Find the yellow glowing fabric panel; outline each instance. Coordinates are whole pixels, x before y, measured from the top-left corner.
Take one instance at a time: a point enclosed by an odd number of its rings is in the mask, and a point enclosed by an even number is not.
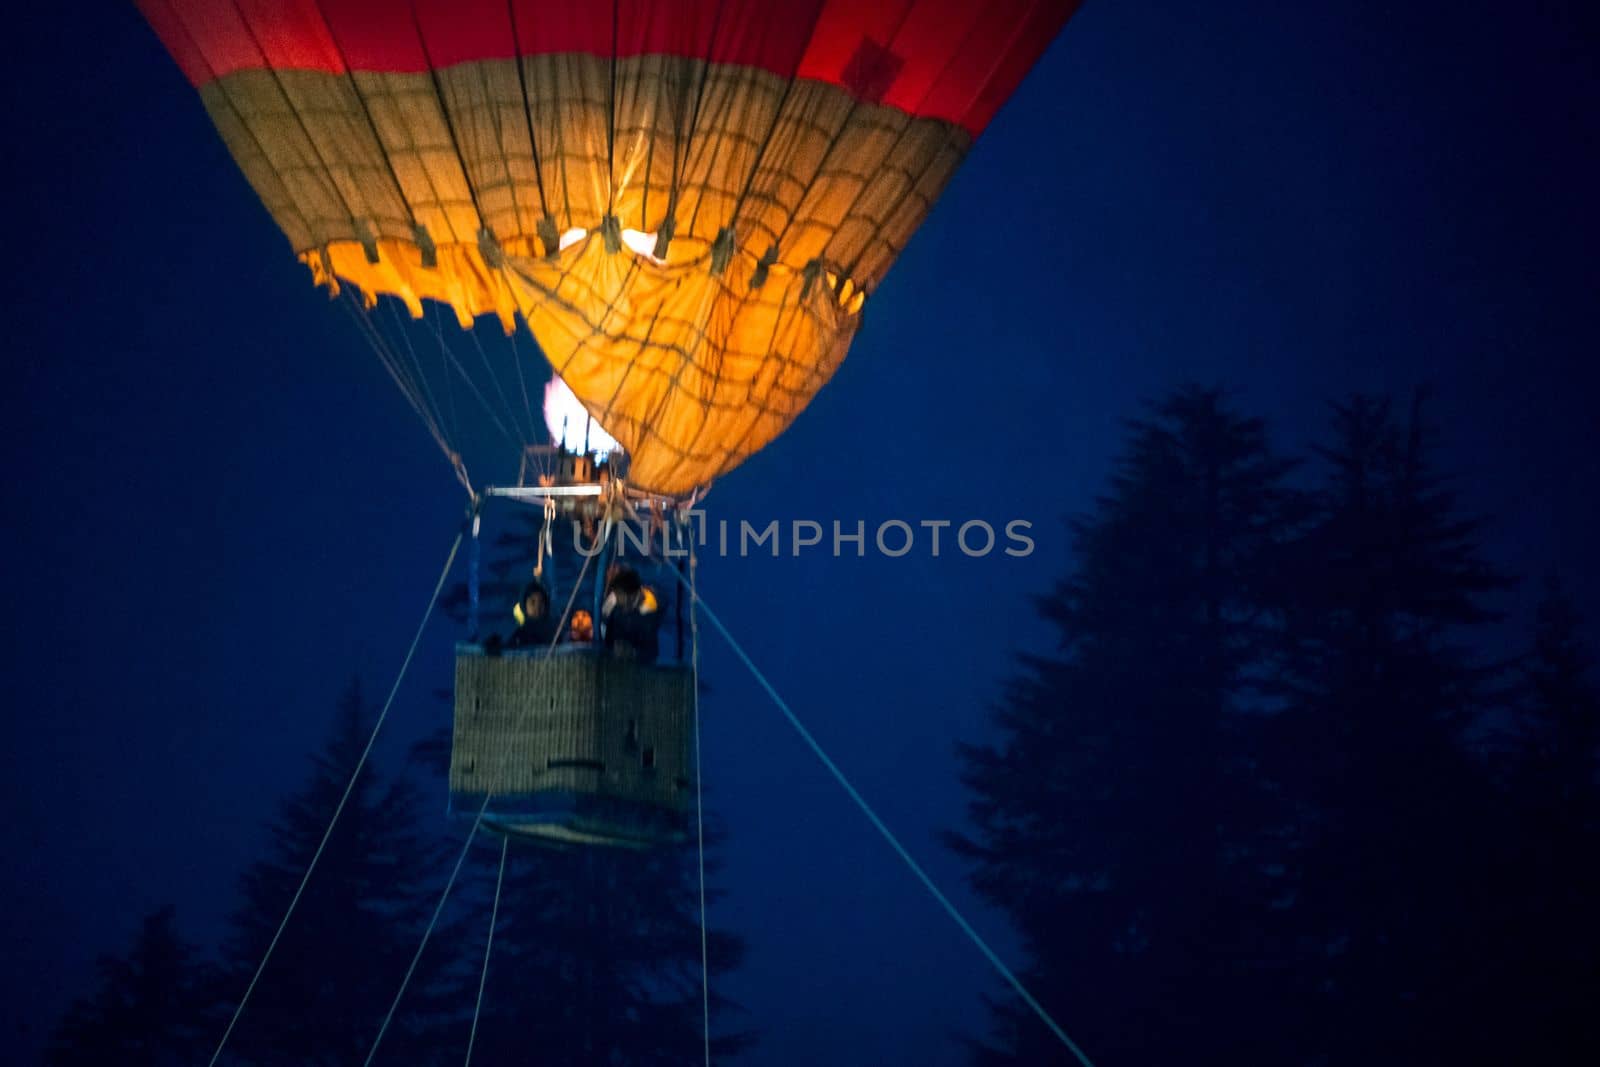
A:
[[[835,371],[854,333],[861,304],[912,234],[966,151],[970,137],[959,125],[857,100],[837,85],[783,79],[765,70],[666,56],[623,58],[564,54],[472,62],[425,73],[238,70],[202,86],[204,102],[237,161],[320,285],[354,284],[369,297],[395,296],[418,316],[424,299],[449,304],[464,327],[491,314],[508,330],[521,311],[545,354],[587,408],[631,454],[634,485],[680,495],[708,483],[781,433]],[[653,236],[670,229],[663,263],[617,244],[624,228]],[[551,246],[570,229],[587,235],[563,252]]]

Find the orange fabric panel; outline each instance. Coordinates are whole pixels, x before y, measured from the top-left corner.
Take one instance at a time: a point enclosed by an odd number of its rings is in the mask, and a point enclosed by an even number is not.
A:
[[[246,70],[215,80],[201,92],[239,164],[321,285],[354,284],[371,300],[392,295],[420,316],[425,299],[448,304],[464,327],[492,314],[509,331],[521,313],[547,357],[591,413],[630,452],[633,483],[655,492],[685,494],[730,469],[783,430],[830,377],[847,350],[864,294],[882,276],[964,154],[969,139],[961,128],[859,101],[832,85],[788,82],[762,70],[652,55],[619,62],[613,103],[610,59],[571,54],[460,65],[431,75]],[[674,220],[665,262],[606,244],[606,217],[620,229],[654,233]],[[692,89],[699,106],[692,136],[671,117]],[[588,232],[580,244],[556,255],[547,239],[571,228]],[[712,259],[723,231],[734,234],[719,272]],[[523,88],[544,107],[525,111]]]

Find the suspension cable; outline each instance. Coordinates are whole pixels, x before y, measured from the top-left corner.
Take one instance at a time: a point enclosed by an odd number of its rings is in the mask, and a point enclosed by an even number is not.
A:
[[[404,397],[423,422],[430,435],[451,465],[457,479],[470,496],[474,491],[462,457],[455,447],[455,437],[445,427],[427,378],[403,325],[396,325],[395,333],[402,340],[409,355],[409,364],[397,347],[392,344],[378,324],[378,316],[369,312],[353,290],[347,288],[343,304],[366,341]],[[398,316],[390,306],[391,317],[398,323]]]
[[[378,735],[386,720],[402,682],[407,673],[449,574],[465,532],[458,531],[402,663],[375,723],[323,834],[275,931],[253,975],[208,1063],[208,1067],[213,1067],[217,1062],[278,944],[331,837],[333,831],[353,791],[356,782],[368,759]]]
[[[475,838],[492,794],[486,793],[430,920],[385,1017],[364,1061],[364,1067],[370,1067],[405,992],[413,976],[458,877],[468,852]]]
[[[499,866],[486,946],[465,1058],[463,1067],[470,1067],[482,1006],[490,957],[492,952],[506,864],[509,836],[503,835]]]
[[[702,1007],[705,1066],[711,1067],[711,1037],[709,1011],[709,977],[706,897],[702,738],[700,713],[699,640],[696,607],[698,603],[697,584],[697,558],[695,552],[695,538],[691,531],[689,554],[690,627],[692,664],[693,715],[695,754],[696,814],[701,965],[702,969]]]
[[[982,937],[909,852],[796,715],[710,607],[698,596],[692,581],[684,581],[704,614],[808,746],[900,858],[964,933],[1019,996],[1084,1067],[1094,1067],[1091,1060]]]
[[[526,443],[520,437],[520,433],[513,433],[458,358],[453,349],[445,339],[442,318],[435,314],[434,335],[442,356],[447,382],[451,367],[458,374],[470,393],[483,409],[485,415],[491,423],[519,453]],[[453,420],[455,415],[453,393],[446,393],[451,399]]]

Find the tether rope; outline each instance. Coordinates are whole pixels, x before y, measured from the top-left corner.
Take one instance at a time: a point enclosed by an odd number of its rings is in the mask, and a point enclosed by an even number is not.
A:
[[[1084,1067],[1094,1067],[1093,1063],[976,930],[955,905],[943,892],[893,833],[796,715],[710,607],[699,597],[692,582],[684,582],[705,615],[800,736],[901,859],[1002,977]]]
[[[690,625],[692,658],[693,716],[695,743],[695,769],[701,965],[702,969],[702,1005],[705,1065],[711,1067],[711,1038],[709,1012],[709,980],[703,804],[703,774],[702,770],[698,625],[696,616],[697,594],[697,559],[694,548],[695,538],[691,530],[689,554]]]
[[[480,979],[463,1067],[470,1067],[482,1007],[488,968],[493,946],[510,836],[502,836],[502,846],[492,910]]]
[[[268,946],[208,1063],[208,1067],[214,1067],[229,1039],[266,966],[273,954],[331,837],[333,831],[353,791],[354,786],[369,757],[375,742],[410,666],[449,574],[465,531],[457,533],[403,661],[373,728],[314,853]]]
[[[370,1066],[391,1023],[394,1015],[413,976],[461,870],[467,854],[474,840],[492,795],[486,794],[467,836],[428,925],[404,975],[400,986],[364,1061],[364,1067]]]

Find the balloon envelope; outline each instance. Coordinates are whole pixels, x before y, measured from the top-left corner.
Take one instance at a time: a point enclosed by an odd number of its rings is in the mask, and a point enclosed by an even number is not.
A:
[[[549,361],[593,416],[628,449],[635,486],[675,496],[705,485],[780,434],[834,372],[855,333],[863,303],[917,227],[978,134],[1077,6],[1076,0],[616,0],[612,3],[500,0],[142,0],[138,4],[193,84],[240,167],[319,284],[398,298],[418,316],[425,298],[448,304],[464,326],[492,313],[511,331],[520,312]]]

